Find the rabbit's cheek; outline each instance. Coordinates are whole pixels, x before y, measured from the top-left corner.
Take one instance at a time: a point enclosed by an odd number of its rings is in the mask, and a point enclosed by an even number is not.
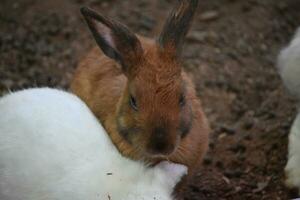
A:
[[[140,128],[135,125],[131,125],[126,122],[124,117],[121,116],[117,118],[117,128],[119,133],[128,143],[133,144],[134,138],[138,135],[141,130]]]
[[[182,114],[179,125],[179,130],[181,138],[183,138],[189,134],[187,133],[189,133],[192,126],[193,117],[192,112],[190,107],[187,107],[187,111],[186,111],[183,113]]]

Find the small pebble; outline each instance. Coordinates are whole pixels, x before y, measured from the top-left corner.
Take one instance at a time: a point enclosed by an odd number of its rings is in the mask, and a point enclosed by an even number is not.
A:
[[[220,15],[218,11],[208,11],[204,12],[201,16],[200,14],[200,20],[205,21],[211,21],[217,19],[219,16]]]

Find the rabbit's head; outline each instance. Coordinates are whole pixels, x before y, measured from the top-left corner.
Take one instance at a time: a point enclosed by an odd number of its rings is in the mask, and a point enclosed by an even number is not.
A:
[[[186,93],[186,85],[181,76],[181,65],[179,57],[180,51],[185,37],[198,4],[198,0],[180,0],[178,5],[170,14],[159,37],[155,42],[137,36],[125,26],[119,23],[105,17],[87,8],[82,8],[81,11],[97,43],[106,56],[118,62],[121,66],[123,72],[128,79],[123,95],[118,104],[116,121],[118,130],[124,139],[133,146],[135,150],[141,154],[150,157],[167,156],[173,153],[180,142],[188,133],[192,125],[193,114],[191,109],[190,100]]]

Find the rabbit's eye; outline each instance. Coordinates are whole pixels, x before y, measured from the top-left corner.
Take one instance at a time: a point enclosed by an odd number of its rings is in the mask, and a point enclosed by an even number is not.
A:
[[[131,94],[130,96],[130,102],[129,100],[130,105],[133,109],[137,111],[138,109],[137,104],[135,99]]]
[[[179,104],[182,108],[184,106],[186,102],[185,99],[184,95],[181,95],[179,100]]]

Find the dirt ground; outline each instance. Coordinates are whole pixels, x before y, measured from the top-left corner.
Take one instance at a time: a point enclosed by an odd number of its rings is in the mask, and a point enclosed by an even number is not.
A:
[[[287,44],[295,29],[300,23],[300,0],[200,0],[199,9],[192,28],[188,35],[183,56],[186,68],[194,78],[199,96],[201,99],[212,128],[210,150],[204,161],[203,169],[196,175],[185,193],[185,200],[248,199],[289,199],[295,197],[293,192],[284,187],[284,175],[283,171],[286,161],[288,132],[296,111],[295,101],[285,91],[275,68],[276,57],[280,48]],[[83,5],[87,5],[124,23],[138,33],[148,36],[157,35],[167,14],[177,1],[173,0],[53,0],[49,1],[33,0],[1,0],[0,5],[0,95],[12,90],[34,86],[46,86],[68,88],[70,79],[78,61],[95,44],[79,13],[79,8]]]

